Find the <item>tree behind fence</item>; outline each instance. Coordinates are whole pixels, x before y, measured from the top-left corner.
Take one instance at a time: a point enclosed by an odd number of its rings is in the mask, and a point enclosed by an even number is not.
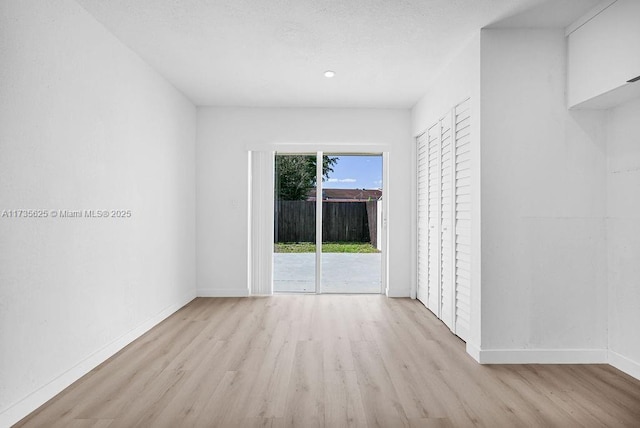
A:
[[[370,242],[373,246],[377,246],[377,202],[325,202],[323,204],[323,242]],[[275,206],[277,223],[274,231],[276,242],[315,242],[315,217],[316,203],[312,201],[276,201]]]

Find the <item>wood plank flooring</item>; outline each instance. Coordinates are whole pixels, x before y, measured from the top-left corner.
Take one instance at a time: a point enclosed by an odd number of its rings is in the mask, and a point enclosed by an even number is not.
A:
[[[498,427],[640,427],[640,382],[607,365],[478,365],[464,352],[464,344],[417,301],[373,295],[284,295],[260,298],[197,298],[16,425],[20,427],[114,428],[119,427],[349,427],[460,427],[475,426]]]

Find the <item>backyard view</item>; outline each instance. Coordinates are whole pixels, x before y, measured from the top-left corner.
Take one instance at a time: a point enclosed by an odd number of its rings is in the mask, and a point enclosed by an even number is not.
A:
[[[376,253],[380,252],[379,250],[369,243],[351,242],[336,242],[332,243],[328,242],[322,244],[322,253]],[[307,242],[303,242],[287,243],[281,242],[275,244],[274,252],[279,253],[315,253],[316,249],[315,243]]]
[[[320,288],[322,292],[361,293],[379,293],[381,285],[381,235],[382,161],[382,155],[347,155],[339,154],[322,156],[322,195],[319,199],[316,190],[318,156],[314,155],[291,155],[277,154],[275,160],[274,243],[274,292],[316,292],[316,219],[318,204],[322,205],[322,235]]]

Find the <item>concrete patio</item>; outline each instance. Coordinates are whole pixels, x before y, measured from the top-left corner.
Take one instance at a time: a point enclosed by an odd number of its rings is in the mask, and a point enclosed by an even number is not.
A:
[[[322,293],[381,293],[381,253],[323,253],[322,258]],[[274,292],[315,292],[315,253],[274,253]]]

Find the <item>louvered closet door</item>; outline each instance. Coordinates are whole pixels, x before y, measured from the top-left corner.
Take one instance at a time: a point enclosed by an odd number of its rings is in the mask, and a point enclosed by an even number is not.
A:
[[[417,138],[417,231],[417,276],[418,282],[417,297],[426,307],[428,304],[428,142],[426,131]]]
[[[440,263],[440,318],[449,328],[453,330],[454,308],[453,265],[453,171],[453,162],[452,157],[454,153],[452,141],[451,122],[451,115],[448,115],[440,120],[441,137],[440,162]]]
[[[471,245],[471,132],[470,101],[466,100],[417,138],[418,244],[418,298],[456,334],[467,341],[470,328]]]
[[[427,246],[428,286],[428,297],[427,306],[436,316],[440,317],[440,216],[440,166],[441,162],[440,155],[440,138],[441,134],[440,123],[437,123],[427,131],[428,145],[428,166],[427,189],[427,205],[428,223]]]
[[[467,100],[454,108],[455,168],[455,297],[454,332],[465,341],[467,339],[470,327],[470,298],[471,258],[470,246],[471,232],[471,170],[470,101]]]

